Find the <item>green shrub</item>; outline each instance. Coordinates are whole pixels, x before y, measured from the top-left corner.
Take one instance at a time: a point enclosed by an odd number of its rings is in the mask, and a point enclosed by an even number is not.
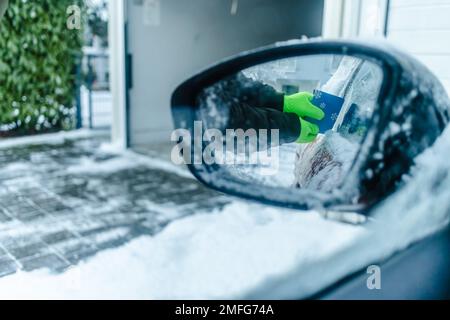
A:
[[[31,134],[72,128],[74,124],[75,73],[77,60],[81,55],[82,43],[82,30],[70,30],[67,26],[67,8],[72,5],[78,5],[82,8],[82,0],[11,0],[7,11],[3,19],[0,23],[0,136]]]

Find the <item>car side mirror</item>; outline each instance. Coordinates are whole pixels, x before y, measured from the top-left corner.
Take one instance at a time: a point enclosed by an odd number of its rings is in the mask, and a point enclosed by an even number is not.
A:
[[[245,53],[215,65],[191,78],[177,88],[172,97],[172,110],[176,130],[171,137],[177,144],[172,155],[173,161],[186,164],[195,177],[211,188],[230,194],[271,204],[301,209],[321,208],[336,211],[365,212],[397,188],[403,174],[408,172],[416,155],[433,143],[443,130],[449,119],[448,99],[436,100],[437,95],[446,96],[441,86],[434,76],[419,63],[403,53],[378,46],[350,42],[310,41],[293,41]],[[414,76],[414,68],[422,69],[421,78]]]

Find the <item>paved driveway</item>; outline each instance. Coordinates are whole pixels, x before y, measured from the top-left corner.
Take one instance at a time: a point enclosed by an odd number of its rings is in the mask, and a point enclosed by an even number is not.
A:
[[[29,271],[46,267],[54,272],[61,272],[103,250],[120,246],[139,236],[156,234],[171,221],[198,212],[204,212],[225,205],[228,201],[224,196],[206,189],[178,168],[159,159],[140,156],[131,152],[119,154],[105,149],[106,137],[97,137],[68,139],[59,143],[52,142],[18,146],[0,147],[0,278],[20,270]]]
[[[268,298],[296,298],[309,296],[349,274],[383,260],[414,242],[448,225],[450,175],[442,174],[449,171],[450,130],[435,145],[419,157],[406,186],[384,201],[372,214],[372,218],[366,225],[354,226],[323,219],[319,213],[277,208],[231,199],[201,186],[183,169],[159,158],[169,152],[155,149],[145,157],[132,152],[114,153],[102,137],[86,139],[79,135],[71,135],[71,139],[43,137],[40,144],[33,138],[33,145],[0,142],[0,298],[37,298],[225,298],[235,297]],[[16,272],[34,270],[47,267],[52,272]]]

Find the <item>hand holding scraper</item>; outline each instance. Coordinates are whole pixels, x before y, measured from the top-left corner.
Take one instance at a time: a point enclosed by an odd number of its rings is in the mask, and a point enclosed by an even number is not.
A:
[[[340,97],[322,91],[316,90],[314,92],[314,96],[312,100],[312,104],[318,107],[325,113],[325,117],[321,120],[312,119],[307,117],[306,120],[319,126],[319,133],[325,133],[333,128],[337,120],[342,108],[344,103],[344,99]]]

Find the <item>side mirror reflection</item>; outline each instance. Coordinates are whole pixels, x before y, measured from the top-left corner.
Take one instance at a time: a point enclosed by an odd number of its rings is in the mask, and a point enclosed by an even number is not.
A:
[[[372,62],[349,56],[339,55],[314,55],[282,59],[255,66],[228,77],[204,89],[197,97],[198,116],[204,133],[200,139],[207,140],[203,145],[211,163],[211,157],[216,160],[215,164],[226,167],[227,174],[238,179],[251,182],[255,187],[267,185],[273,187],[303,189],[326,192],[331,192],[342,184],[358,152],[376,108],[383,79],[382,69]]]

